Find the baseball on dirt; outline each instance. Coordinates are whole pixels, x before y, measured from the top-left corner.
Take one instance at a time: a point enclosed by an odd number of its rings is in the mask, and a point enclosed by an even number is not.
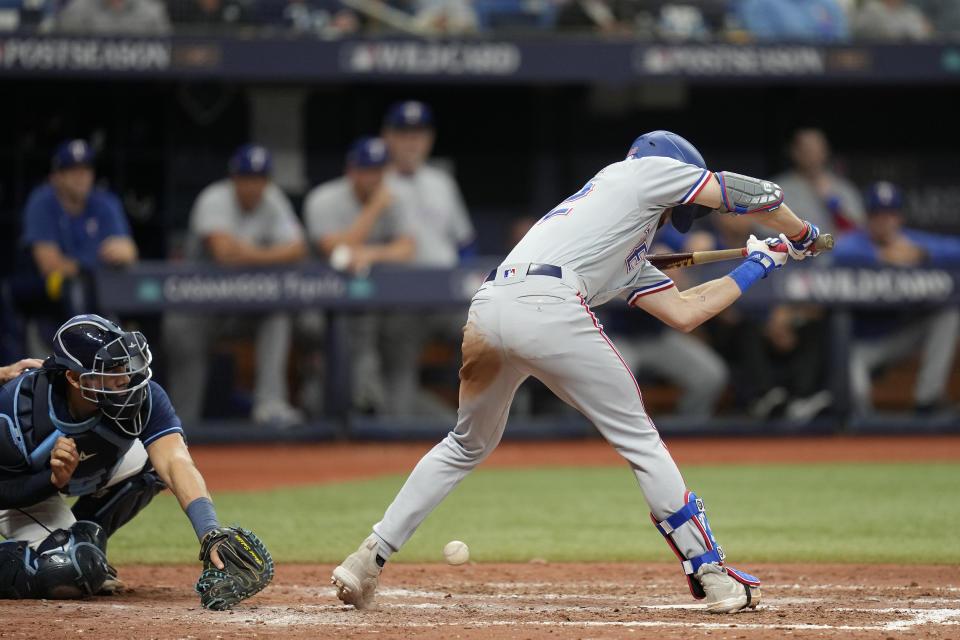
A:
[[[469,549],[465,542],[454,540],[447,543],[443,550],[443,555],[447,563],[451,565],[458,565],[465,564],[469,559]]]

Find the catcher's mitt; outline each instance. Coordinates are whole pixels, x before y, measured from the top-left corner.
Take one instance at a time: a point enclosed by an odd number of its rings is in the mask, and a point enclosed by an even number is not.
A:
[[[202,541],[199,559],[203,561],[203,571],[194,588],[200,595],[202,606],[209,609],[225,610],[264,589],[274,577],[274,566],[272,558],[260,539],[249,530],[236,527],[218,527],[205,535]],[[222,570],[216,568],[210,558],[211,551],[215,549],[224,565]]]

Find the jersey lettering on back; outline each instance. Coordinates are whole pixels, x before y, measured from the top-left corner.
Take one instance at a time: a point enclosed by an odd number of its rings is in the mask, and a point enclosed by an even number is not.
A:
[[[644,286],[670,279],[645,261],[647,249],[651,246],[662,215],[667,208],[683,203],[709,175],[709,171],[670,158],[646,157],[617,162],[604,168],[578,191],[560,203],[533,226],[506,258],[505,263],[533,262],[557,265],[576,273],[580,280],[584,297],[589,304],[596,305]]]

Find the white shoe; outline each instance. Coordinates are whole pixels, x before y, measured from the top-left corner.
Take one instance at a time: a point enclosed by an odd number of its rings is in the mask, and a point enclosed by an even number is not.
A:
[[[356,552],[351,554],[337,567],[333,571],[331,581],[337,589],[337,597],[346,604],[352,604],[358,609],[375,609],[374,600],[381,568],[377,563],[376,558],[379,548],[377,538],[372,534],[361,545]]]
[[[759,586],[748,585],[740,582],[728,574],[725,569],[715,564],[704,564],[697,571],[695,575],[706,595],[706,610],[711,613],[734,613],[749,607],[754,609],[759,603],[761,595]]]

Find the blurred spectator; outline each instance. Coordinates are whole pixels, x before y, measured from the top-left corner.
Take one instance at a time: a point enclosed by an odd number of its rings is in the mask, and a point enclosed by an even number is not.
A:
[[[914,391],[915,410],[928,413],[941,408],[945,388],[951,372],[960,332],[960,309],[953,307],[929,310],[918,309],[914,307],[898,313],[886,308],[883,313],[863,312],[856,314],[856,339],[851,349],[850,370],[851,392],[856,413],[865,414],[872,412],[871,376],[883,367],[908,358],[919,350],[922,356]],[[903,198],[899,188],[887,181],[873,184],[868,193],[868,217],[866,228],[843,236],[832,255],[834,263],[839,265],[916,267],[923,266],[960,266],[960,238],[943,236],[904,228],[902,214]]]
[[[209,185],[197,197],[190,217],[186,255],[188,259],[213,262],[226,266],[249,267],[298,263],[307,253],[303,230],[287,197],[270,179],[272,163],[269,151],[260,145],[248,144],[239,148],[228,162],[229,177]],[[258,423],[284,427],[302,422],[302,414],[287,402],[287,362],[291,343],[292,323],[290,314],[281,311],[252,317],[218,316],[210,314],[168,313],[164,319],[164,336],[168,357],[179,365],[167,388],[185,424],[198,420],[201,414],[208,371],[208,351],[218,337],[225,334],[255,332],[255,379],[252,417]]]
[[[744,29],[748,31],[756,40],[834,41],[845,41],[850,37],[846,17],[837,0],[735,0],[733,7],[734,15]]]
[[[476,32],[478,25],[477,17],[470,0],[414,0],[413,5],[414,23],[422,33],[464,34]],[[393,1],[399,4],[408,4],[405,0]]]
[[[851,182],[832,171],[830,167],[830,150],[825,134],[818,128],[801,128],[794,132],[789,148],[789,154],[793,167],[789,170],[774,177],[773,181],[783,187],[786,204],[805,219],[817,225],[824,234],[861,227],[865,219],[862,201],[858,190]]]
[[[384,262],[407,262],[414,256],[415,244],[407,213],[387,187],[384,180],[388,156],[385,142],[379,138],[361,138],[353,144],[347,156],[345,175],[316,187],[307,194],[304,205],[304,216],[310,241],[319,253],[337,269],[363,274],[373,265]],[[383,412],[385,400],[384,385],[377,338],[393,320],[389,314],[369,313],[350,319],[350,360],[354,407],[365,412]],[[397,363],[387,362],[384,371],[388,386],[397,387],[392,374]]]
[[[135,262],[138,254],[122,204],[112,192],[94,187],[94,152],[87,140],[75,139],[60,144],[52,155],[50,181],[37,187],[29,195],[24,211],[22,244],[30,259],[14,278],[7,279],[4,299],[25,315],[39,322],[29,324],[28,349],[35,353],[46,352],[49,338],[63,318],[90,311],[93,305],[88,273],[102,267],[118,267]]]
[[[163,35],[170,32],[170,24],[166,11],[165,5],[155,0],[70,0],[57,16],[56,27],[58,31],[74,33],[155,35]]]
[[[478,27],[478,19],[470,0],[350,0],[344,3],[369,17],[371,28],[385,28],[419,35],[442,34],[462,34],[475,32]]]
[[[960,3],[955,0],[917,0],[916,4],[922,9],[925,15],[938,34],[955,38],[960,37]]]
[[[477,14],[478,28],[485,30],[493,29],[530,28],[545,28],[553,26],[557,10],[561,0],[473,0],[473,7]]]
[[[910,40],[916,41],[930,39],[932,29],[923,14],[918,8],[902,0],[865,0],[852,16],[851,25],[854,36],[860,39],[893,41]]]
[[[214,27],[218,25],[227,26],[235,26],[255,24],[256,18],[251,0],[181,0],[173,4],[172,18],[174,23],[180,26],[196,25],[206,28]]]
[[[426,163],[435,139],[432,108],[420,101],[406,101],[392,105],[385,116],[383,132],[390,154],[390,169],[387,176],[387,186],[394,197],[408,203],[416,248],[413,264],[449,269],[473,254],[474,230],[457,184],[448,172]],[[383,355],[404,368],[396,373],[397,384],[388,390],[388,406],[394,414],[430,413],[439,415],[452,409],[434,402],[431,396],[418,391],[420,352],[430,336],[441,336],[459,348],[464,320],[463,313],[438,313],[396,314],[390,326],[396,337],[386,342],[388,351]]]
[[[628,0],[567,0],[566,4],[560,9],[556,19],[556,29],[570,31],[594,31],[608,35],[627,35],[633,32],[633,23],[637,7],[636,3]]]
[[[364,22],[357,13],[343,4],[340,0],[266,0],[257,3],[257,12],[261,23],[286,26],[298,32],[311,33],[330,38],[356,33]]]

